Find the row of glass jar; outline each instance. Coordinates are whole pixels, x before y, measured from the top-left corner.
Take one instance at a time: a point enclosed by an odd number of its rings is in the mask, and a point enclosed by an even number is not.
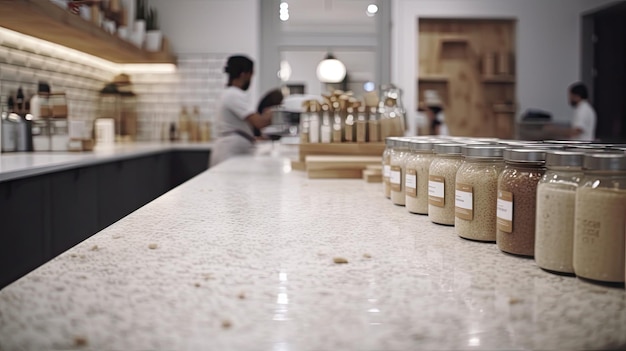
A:
[[[500,250],[512,254],[534,257],[539,267],[550,271],[577,275],[584,278],[611,283],[623,283],[625,279],[626,183],[626,153],[614,146],[555,141],[542,143],[488,139],[436,139],[418,138],[387,138],[383,158],[384,194],[396,205],[405,206],[409,212],[426,215],[435,223],[454,226],[457,234],[466,239],[488,242],[496,242]]]

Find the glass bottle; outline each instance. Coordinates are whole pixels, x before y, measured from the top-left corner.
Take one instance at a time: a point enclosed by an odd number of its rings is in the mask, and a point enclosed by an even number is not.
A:
[[[379,106],[379,111],[381,115],[380,122],[380,134],[383,139],[389,136],[403,136],[405,133],[405,112],[401,100],[402,94],[402,90],[391,84],[390,85],[384,86],[381,95]]]
[[[503,154],[506,147],[493,145],[468,145],[463,148],[465,160],[457,171],[455,189],[455,232],[461,237],[473,240],[489,242],[496,242],[496,214],[498,178],[504,167]]]
[[[429,168],[434,157],[433,150],[434,145],[432,141],[422,140],[412,140],[409,144],[409,149],[411,153],[406,159],[405,190],[405,206],[409,212],[419,214],[428,214],[428,184]]]
[[[498,180],[497,220],[496,243],[501,251],[517,255],[534,256],[535,237],[536,193],[538,184],[545,172],[545,150],[533,149],[508,149],[504,151],[505,167]]]
[[[585,154],[584,159],[584,177],[576,192],[573,263],[574,271],[577,276],[597,281],[613,283],[623,283],[625,279],[625,236],[626,214],[626,154],[603,153],[601,154]]]
[[[449,144],[437,144],[434,146],[435,156],[429,168],[429,173],[428,194],[429,198],[428,215],[431,221],[438,224],[449,225],[454,225],[455,219],[455,190],[456,176],[458,169],[463,161],[462,152],[462,144]]]
[[[390,137],[385,140],[386,147],[383,153],[382,159],[383,169],[383,193],[386,198],[391,199],[391,192],[389,180],[390,174],[390,165],[391,155],[395,146],[395,138]]]
[[[540,181],[537,188],[537,200],[535,238],[535,260],[538,266],[546,270],[563,273],[573,274],[573,249],[575,214],[575,203],[576,191],[583,176],[582,167],[584,154],[580,152],[556,151],[551,151],[546,153],[546,172]]]
[[[309,143],[320,143],[320,119],[318,105],[317,101],[312,101],[309,107],[310,110],[309,115],[309,132],[308,139]]]
[[[391,200],[395,205],[404,206],[405,202],[404,176],[405,172],[405,158],[409,155],[408,144],[408,139],[396,139],[394,148],[390,156],[390,163],[389,184],[391,195]]]
[[[368,125],[368,136],[370,142],[379,142],[387,138],[381,138],[380,133],[380,122],[378,116],[377,107],[371,107],[369,116]]]
[[[333,114],[332,137],[332,142],[337,143],[341,143],[343,140],[343,127],[341,114],[340,103],[335,101],[333,104]]]
[[[311,108],[311,101],[305,101],[303,104],[303,111],[300,116],[299,130],[300,138],[300,143],[304,144],[305,143],[309,143],[309,124]]]
[[[325,104],[322,107],[322,123],[320,127],[320,139],[321,143],[330,143],[332,136],[332,129],[330,115],[330,109],[329,105]]]
[[[355,125],[354,108],[352,107],[348,107],[347,110],[347,115],[345,120],[344,133],[345,141],[348,142],[354,142],[355,140]]]
[[[357,119],[355,123],[356,133],[356,141],[360,143],[364,143],[368,141],[368,125],[365,113],[366,111],[364,106],[360,106],[358,109]]]

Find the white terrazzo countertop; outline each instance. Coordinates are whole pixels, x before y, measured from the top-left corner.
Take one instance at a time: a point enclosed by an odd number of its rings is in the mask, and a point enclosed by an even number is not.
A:
[[[412,215],[384,198],[379,184],[368,184],[358,180],[308,180],[304,173],[290,171],[289,162],[273,156],[235,158],[183,184],[0,291],[0,351],[61,349],[122,350],[298,350],[537,349],[624,349],[626,345],[626,294],[624,289],[595,285],[570,277],[558,276],[540,270],[532,260],[503,254],[494,245],[461,240],[452,228],[431,224],[426,216]],[[347,259],[348,264],[334,264],[335,256]]]
[[[211,143],[137,143],[117,144],[112,147],[104,148],[96,147],[94,151],[88,152],[40,152],[0,153],[0,182],[25,177],[37,175],[101,163],[143,156],[171,150],[206,150],[211,148]]]

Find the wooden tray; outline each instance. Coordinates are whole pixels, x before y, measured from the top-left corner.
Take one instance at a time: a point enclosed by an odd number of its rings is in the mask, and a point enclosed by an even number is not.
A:
[[[305,161],[306,156],[313,155],[340,155],[363,156],[382,156],[385,149],[385,143],[304,143],[299,146],[299,161]]]

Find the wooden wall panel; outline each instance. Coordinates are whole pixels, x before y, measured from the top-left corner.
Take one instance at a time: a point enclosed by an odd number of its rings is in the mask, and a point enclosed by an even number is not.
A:
[[[418,103],[424,99],[424,90],[437,90],[445,105],[446,123],[452,135],[467,136],[495,136],[505,138],[512,138],[512,126],[514,119],[516,102],[515,83],[515,20],[420,19],[418,41],[419,48]]]

